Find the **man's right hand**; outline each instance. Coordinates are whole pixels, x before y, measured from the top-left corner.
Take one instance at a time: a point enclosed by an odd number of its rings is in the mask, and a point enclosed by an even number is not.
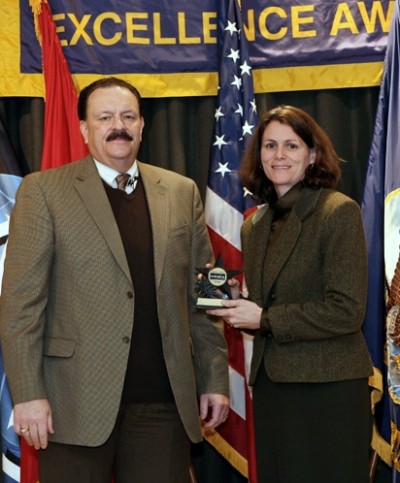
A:
[[[16,433],[25,438],[26,442],[37,449],[45,449],[48,444],[48,434],[54,434],[51,408],[47,399],[39,399],[16,404],[14,407],[14,426]]]

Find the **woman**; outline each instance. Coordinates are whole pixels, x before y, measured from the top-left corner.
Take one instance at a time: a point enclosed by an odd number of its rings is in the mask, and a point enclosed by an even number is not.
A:
[[[306,112],[291,106],[282,106],[269,111],[262,117],[242,162],[240,173],[243,183],[261,203],[266,203],[244,222],[241,234],[248,299],[236,299],[223,302],[224,309],[207,310],[209,314],[223,317],[227,323],[238,329],[253,330],[255,335],[250,381],[253,391],[257,464],[259,483],[367,483],[371,422],[368,376],[372,374],[372,364],[361,330],[365,308],[367,280],[366,249],[359,207],[353,200],[334,190],[340,178],[340,160],[326,134]]]

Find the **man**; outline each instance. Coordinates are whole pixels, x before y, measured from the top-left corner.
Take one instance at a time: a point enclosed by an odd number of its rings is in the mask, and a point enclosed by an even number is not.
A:
[[[199,194],[194,182],[175,173],[141,163],[136,159],[144,126],[139,92],[131,85],[117,78],[106,78],[95,82],[81,91],[78,108],[82,133],[91,153],[86,159],[55,169],[29,175],[22,182],[12,214],[1,301],[1,339],[6,370],[14,402],[14,429],[39,451],[40,483],[109,483],[113,473],[116,483],[187,483],[190,443],[201,441],[197,394],[199,396],[200,416],[206,429],[215,427],[226,419],[228,411],[228,380],[225,342],[219,329],[203,314],[193,310],[193,279],[196,267],[204,266],[212,257]],[[122,173],[128,173],[119,188],[116,178]]]

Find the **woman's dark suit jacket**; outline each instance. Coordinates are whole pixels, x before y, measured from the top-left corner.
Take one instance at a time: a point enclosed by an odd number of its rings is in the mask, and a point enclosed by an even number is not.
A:
[[[327,189],[314,189],[306,187],[302,191],[291,212],[277,241],[269,253],[269,260],[264,264],[273,211],[265,205],[245,221],[242,228],[242,239],[245,277],[250,299],[268,310],[267,314],[273,333],[266,335],[261,328],[255,335],[250,384],[254,384],[258,370],[263,363],[270,379],[275,382],[326,382],[368,377],[372,372],[372,364],[361,329],[365,311],[367,284],[367,262],[365,240],[359,207],[353,200],[338,192]]]

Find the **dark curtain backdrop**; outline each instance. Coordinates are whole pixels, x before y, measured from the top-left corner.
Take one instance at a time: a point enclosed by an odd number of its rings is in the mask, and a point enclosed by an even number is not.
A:
[[[340,157],[346,160],[342,169],[342,182],[339,189],[357,201],[361,201],[371,140],[373,131],[379,88],[363,88],[259,94],[256,98],[259,113],[281,104],[292,104],[307,111],[319,122],[329,135]],[[178,98],[143,99],[143,109],[145,124],[144,137],[139,157],[142,161],[167,168],[188,176],[196,181],[204,198],[207,181],[210,147],[213,135],[214,113],[217,101],[216,97]],[[24,174],[40,169],[43,122],[43,100],[39,98],[0,98],[0,116],[7,130]],[[206,444],[200,444],[193,448],[193,458],[199,483],[244,483],[246,480],[221,459],[211,447]],[[390,470],[379,464],[376,481],[390,481]]]
[[[144,137],[139,157],[142,161],[168,168],[193,178],[204,196],[207,181],[210,147],[212,139],[214,115],[217,99],[212,97],[143,99],[143,108],[145,123]],[[343,89],[262,94],[257,95],[256,99],[259,113],[283,103],[295,105],[308,111],[323,127],[331,138],[339,154],[346,162],[343,166],[343,181],[340,189],[360,202],[362,194],[365,171],[373,128],[379,88]],[[0,115],[6,127],[24,173],[39,170],[42,145],[43,113],[43,100],[39,98],[0,98]]]

